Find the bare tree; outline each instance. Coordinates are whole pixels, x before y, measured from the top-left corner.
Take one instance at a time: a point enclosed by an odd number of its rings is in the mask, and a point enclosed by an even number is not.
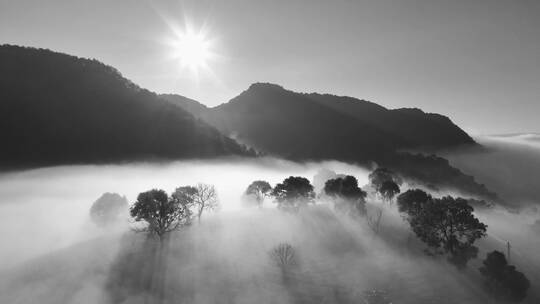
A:
[[[216,210],[219,206],[218,198],[217,193],[214,186],[206,184],[199,183],[196,187],[197,191],[193,196],[193,204],[199,224],[204,211],[209,211]]]
[[[380,226],[382,217],[383,211],[381,208],[377,208],[376,212],[375,210],[375,215],[372,215],[368,216],[367,220],[368,226],[372,229],[375,234],[378,234],[380,230]]]
[[[294,248],[290,244],[286,243],[280,243],[270,251],[270,255],[272,259],[276,264],[280,268],[285,271],[285,270],[297,265],[297,259],[296,254]]]

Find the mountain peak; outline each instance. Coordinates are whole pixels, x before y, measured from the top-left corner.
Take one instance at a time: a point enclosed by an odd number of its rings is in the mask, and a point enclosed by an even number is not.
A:
[[[278,90],[285,91],[285,89],[281,86],[277,84],[260,82],[256,82],[256,83],[251,84],[249,88],[248,89],[249,91],[254,90]]]

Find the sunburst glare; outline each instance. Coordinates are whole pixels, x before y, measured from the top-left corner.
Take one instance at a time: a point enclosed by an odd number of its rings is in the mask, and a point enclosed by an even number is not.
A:
[[[192,69],[196,69],[205,65],[208,59],[209,55],[209,43],[201,33],[197,33],[187,32],[179,38],[178,43],[177,41],[175,52],[179,59],[182,66],[186,66]]]
[[[202,70],[210,70],[209,63],[217,56],[213,51],[213,45],[212,40],[208,35],[207,31],[203,28],[195,30],[192,26],[186,25],[184,29],[174,29],[175,37],[171,39],[169,44],[171,47],[172,56],[179,64],[182,69],[188,69],[197,74]]]

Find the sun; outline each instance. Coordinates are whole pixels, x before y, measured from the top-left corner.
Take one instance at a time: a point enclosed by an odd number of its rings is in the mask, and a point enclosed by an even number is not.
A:
[[[178,59],[181,67],[190,69],[195,72],[202,68],[207,68],[208,62],[212,55],[211,48],[211,42],[202,31],[196,32],[188,29],[187,31],[178,33],[173,46],[174,57]]]

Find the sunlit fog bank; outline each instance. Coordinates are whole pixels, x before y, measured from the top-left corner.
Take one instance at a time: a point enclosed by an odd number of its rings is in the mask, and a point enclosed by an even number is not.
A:
[[[463,269],[451,264],[446,256],[425,254],[427,245],[417,238],[394,201],[384,199],[370,190],[368,169],[335,161],[303,164],[268,158],[256,159],[226,159],[207,161],[88,166],[66,166],[5,173],[0,176],[0,226],[3,242],[0,258],[0,303],[299,303],[488,303],[491,299],[484,287],[484,280],[478,270],[487,253],[493,250],[510,253],[510,261],[529,278],[531,285],[527,298],[521,303],[537,303],[540,278],[539,237],[534,223],[538,216],[537,212],[512,213],[500,207],[474,210],[474,214],[488,226],[487,236],[477,242],[478,254]],[[214,184],[220,201],[220,210],[205,215],[201,221],[172,232],[165,242],[130,230],[132,223],[127,215],[113,226],[99,226],[91,220],[90,211],[92,204],[105,193],[117,193],[132,204],[140,193],[157,187],[170,193],[180,186],[200,183]],[[367,191],[365,215],[353,217],[340,213],[323,197],[317,197],[314,204],[296,213],[279,210],[269,197],[261,207],[246,207],[242,197],[248,185],[255,180],[266,180],[273,186],[290,176],[306,176],[319,194],[325,180],[335,176],[354,175],[360,187]],[[409,190],[405,180],[400,192]],[[467,157],[460,154],[459,159],[467,163]],[[431,193],[436,198],[443,193]]]
[[[265,179],[273,185],[291,175],[301,175],[311,179],[322,168],[355,175],[360,180],[360,184],[367,184],[367,171],[357,167],[337,162],[299,164],[275,159],[245,160],[230,160],[197,161],[154,164],[143,163],[123,165],[83,166],[65,166],[8,173],[0,175],[0,229],[4,234],[4,242],[11,244],[0,251],[0,269],[30,258],[76,242],[101,235],[102,231],[90,222],[89,211],[93,202],[106,192],[112,192],[125,195],[129,202],[133,202],[139,193],[150,189],[157,188],[170,192],[179,186],[194,185],[200,182],[215,185],[223,212],[233,211],[241,207],[241,197],[246,188],[255,179]],[[121,228],[127,229],[127,224]]]
[[[489,189],[496,192],[510,205],[516,207],[527,207],[540,205],[540,134],[519,134],[518,135],[488,136],[476,138],[477,141],[487,149],[482,151],[465,151],[448,153],[443,155],[450,160],[451,164],[459,168],[468,174],[475,176],[476,180],[487,185]]]

